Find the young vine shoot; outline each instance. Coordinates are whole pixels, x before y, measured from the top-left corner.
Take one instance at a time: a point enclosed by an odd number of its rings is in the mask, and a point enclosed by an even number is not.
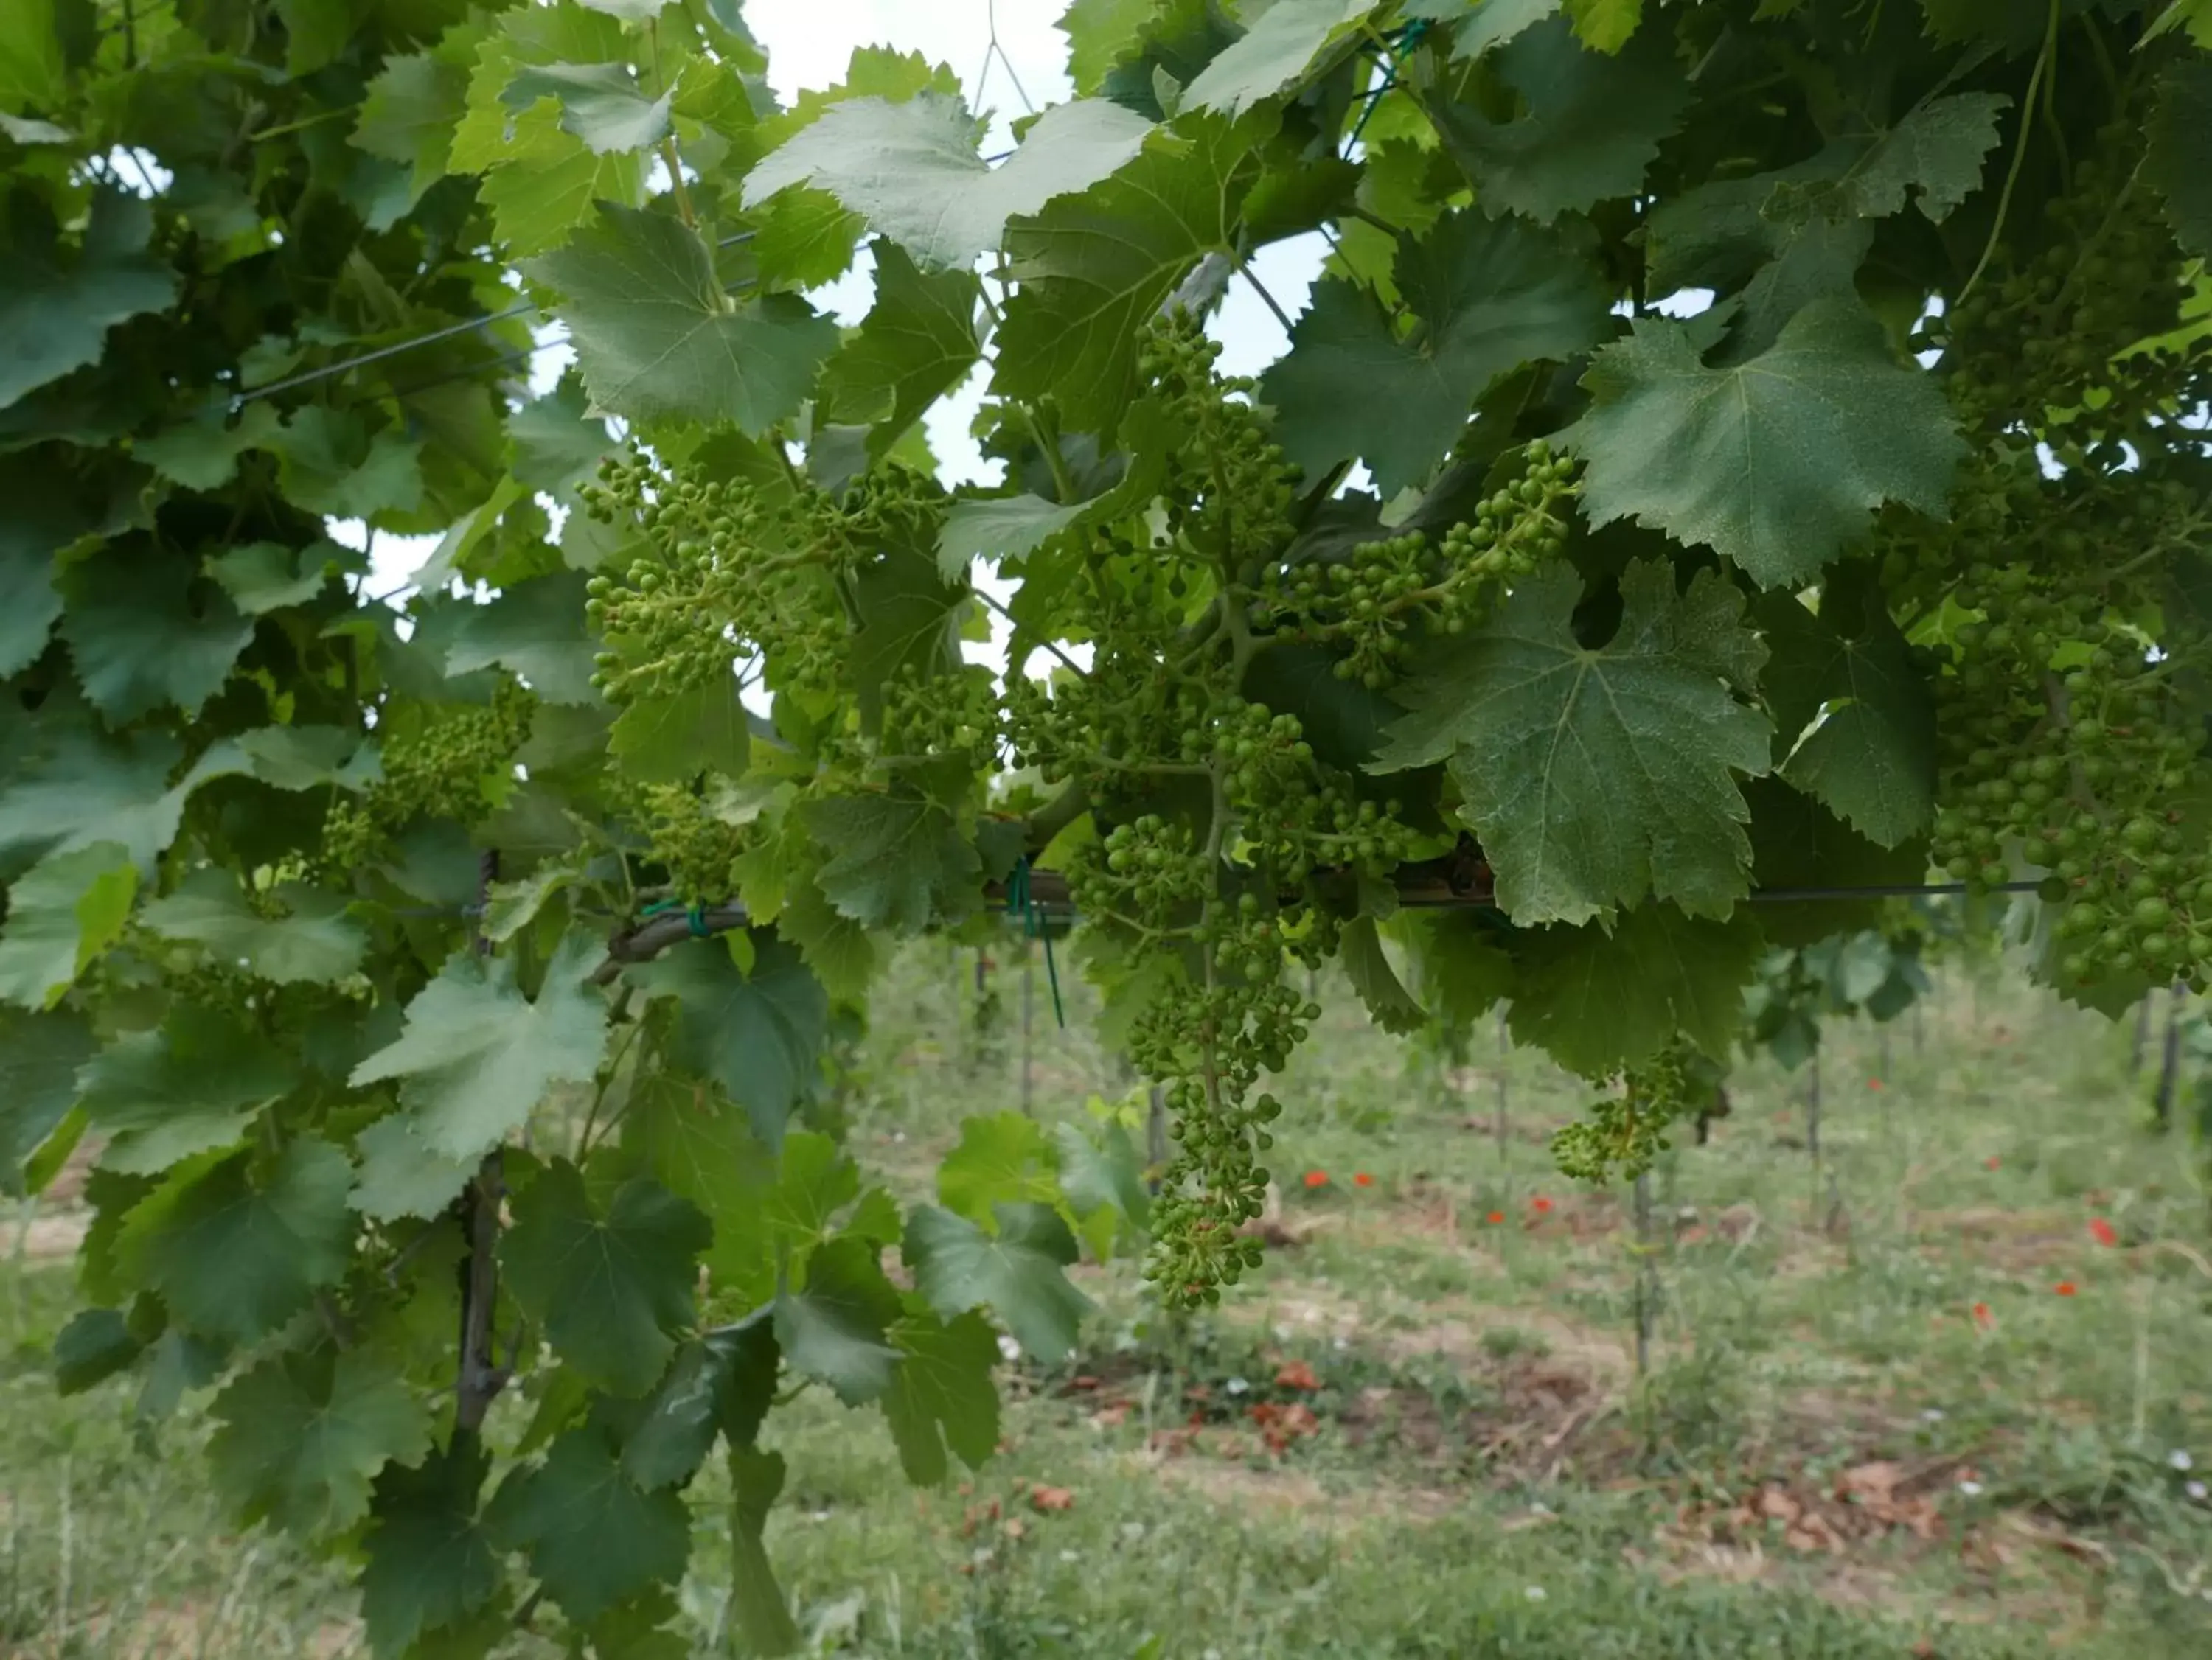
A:
[[[1603,1096],[1556,1153],[1592,1180],[1640,1172],[1745,1039],[1804,1048],[1796,985],[1869,1009],[1911,1000],[1912,930],[1873,889],[2034,888],[2014,918],[2050,985],[2108,1012],[2212,972],[2212,3],[2196,0],[1076,0],[1062,20],[1074,92],[993,155],[950,68],[864,46],[841,82],[780,106],[736,0],[11,0],[0,32],[0,1185],[33,1192],[88,1159],[79,1313],[54,1356],[64,1390],[131,1372],[147,1427],[204,1396],[213,1478],[236,1507],[353,1564],[376,1655],[483,1655],[523,1623],[600,1656],[667,1655],[713,1458],[743,1642],[769,1653],[796,1642],[762,1530],[789,1473],[763,1425],[799,1388],[875,1413],[916,1483],[993,1453],[1001,1330],[1041,1363],[1071,1354],[1087,1304],[1065,1272],[1081,1255],[1136,1249],[1163,1306],[1207,1305],[1255,1266],[1272,1136],[1301,1109],[1279,1074],[1315,1021],[1308,971],[1334,960],[1386,1029],[1466,1031],[1491,1008]],[[1151,1215],[1127,1140],[972,1119],[927,1203],[902,1208],[838,1143],[834,1053],[896,939],[1000,937],[1008,897],[1075,917],[1058,964],[1099,988],[1110,1043],[1164,1092],[1173,1152]],[[1206,323],[1263,246],[1319,234],[1327,268],[1263,374],[1224,375]],[[945,487],[924,418],[975,380],[975,436],[1004,482]],[[441,538],[404,603],[375,591],[345,525]],[[848,328],[808,300],[866,254],[874,303]],[[556,337],[575,367],[532,397],[529,364]],[[1000,628],[1003,675],[963,651]]]

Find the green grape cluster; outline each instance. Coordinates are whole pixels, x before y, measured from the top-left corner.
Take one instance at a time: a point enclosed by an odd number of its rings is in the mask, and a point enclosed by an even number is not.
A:
[[[979,774],[996,766],[1000,737],[1000,696],[993,676],[981,665],[968,664],[950,674],[924,676],[909,664],[902,667],[884,683],[878,754],[909,761],[954,763]]]
[[[665,869],[670,891],[687,905],[720,903],[737,890],[735,863],[746,849],[748,832],[718,817],[700,791],[687,785],[643,785],[639,796],[650,860]]]
[[[2173,358],[2129,353],[2138,342],[2171,328],[2185,263],[2150,191],[2136,177],[2143,144],[2145,109],[2141,92],[2124,103],[2073,170],[2068,185],[2044,203],[2040,246],[2032,252],[2000,249],[1990,270],[2002,275],[1926,325],[1924,344],[1944,347],[1953,398],[1969,431],[2002,429],[2024,417],[2039,428],[2048,410],[2069,410],[2069,436],[2092,441],[2120,439],[2145,415],[2163,413],[2162,391],[2176,365]]]
[[[1176,529],[1194,545],[1217,554],[1225,569],[1249,581],[1290,538],[1300,475],[1273,438],[1255,399],[1257,383],[1248,378],[1220,377],[1214,369],[1222,348],[1204,334],[1202,320],[1180,309],[1150,324],[1139,343],[1139,371],[1164,405],[1170,428],[1184,435],[1161,491]]]
[[[528,739],[538,700],[529,689],[511,677],[502,677],[485,706],[441,706],[426,712],[422,724],[410,730],[394,722],[395,733],[381,747],[382,776],[356,797],[335,800],[325,821],[321,852],[330,868],[343,870],[370,862],[387,839],[419,816],[432,815],[472,823],[495,812],[514,784],[514,760]]]
[[[1686,1039],[1676,1037],[1648,1062],[1623,1074],[1619,1094],[1600,1096],[1583,1118],[1557,1130],[1550,1147],[1558,1169],[1570,1178],[1601,1184],[1618,1175],[1631,1180],[1649,1172],[1658,1155],[1670,1147],[1666,1133],[1675,1122],[1694,1116],[1711,1101],[1712,1092],[1710,1069]]]
[[[1437,548],[1418,530],[1359,544],[1337,562],[1314,560],[1263,571],[1261,597],[1254,607],[1253,624],[1290,640],[1337,645],[1346,649],[1334,666],[1336,677],[1381,690],[1398,678],[1416,643],[1430,630],[1455,635],[1486,621],[1511,584],[1562,552],[1565,539],[1565,502],[1577,493],[1572,458],[1555,456],[1541,439],[1521,451],[1522,471],[1482,500],[1473,520],[1452,525]]]

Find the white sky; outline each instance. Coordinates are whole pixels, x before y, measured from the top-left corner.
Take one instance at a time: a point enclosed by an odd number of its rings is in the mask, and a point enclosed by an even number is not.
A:
[[[1015,82],[1040,108],[1073,96],[1064,70],[1066,38],[1053,26],[1066,0],[748,0],[745,21],[769,57],[769,82],[787,105],[801,88],[825,87],[842,79],[854,49],[885,44],[952,65],[972,106],[995,117],[985,154],[1011,147],[1007,122],[1024,111]],[[1209,328],[1223,346],[1222,370],[1231,374],[1256,374],[1288,348],[1285,331],[1249,283],[1233,281]],[[944,400],[925,417],[929,439],[947,483],[996,482],[1003,469],[984,458],[968,430],[983,394],[986,375],[980,370],[960,391]],[[1256,276],[1293,318],[1300,312],[1328,249],[1317,234],[1262,249],[1250,262]],[[380,536],[373,549],[368,587],[372,593],[403,595],[407,579],[428,558],[438,538]],[[873,295],[866,251],[853,272],[810,298],[848,325],[860,321]],[[565,346],[550,346],[533,359],[532,389],[542,392],[556,382],[572,356]],[[968,645],[968,656],[1003,671],[1007,625],[994,615],[993,639]],[[339,540],[361,547],[362,529],[356,524],[332,527]],[[981,585],[1003,600],[1012,585],[979,571]],[[995,11],[996,38],[1006,60],[987,59]]]

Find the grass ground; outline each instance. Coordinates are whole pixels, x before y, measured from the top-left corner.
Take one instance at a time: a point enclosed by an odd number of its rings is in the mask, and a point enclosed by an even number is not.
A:
[[[1009,1367],[1006,1446],[980,1475],[935,1493],[908,1489],[879,1423],[804,1397],[770,1424],[793,1474],[769,1542],[817,1652],[922,1657],[2193,1657],[2212,1654],[2212,1508],[2192,1482],[2212,1478],[2212,1215],[2185,1141],[2146,1133],[2126,1032],[2032,995],[1952,983],[1917,1022],[1827,1033],[1818,1161],[1808,1146],[1805,1078],[1748,1065],[1708,1147],[1681,1147],[1652,1176],[1644,1249],[1627,1194],[1578,1192],[1550,1172],[1542,1142],[1580,1095],[1537,1054],[1500,1051],[1487,1031],[1457,1069],[1416,1057],[1338,995],[1287,1086],[1269,1264],[1210,1319],[1178,1328],[1152,1318],[1127,1266],[1079,1270],[1101,1309],[1078,1361],[1050,1374]],[[199,1475],[203,1426],[189,1405],[149,1444],[132,1433],[131,1384],[56,1401],[44,1351],[69,1309],[68,1217],[50,1209],[0,1233],[19,1248],[0,1285],[0,1655],[335,1656],[361,1650],[343,1572],[312,1565],[279,1537],[228,1533]],[[1000,1028],[978,1034],[964,964],[935,949],[910,957],[877,1006],[848,1128],[860,1160],[919,1190],[962,1115],[1020,1102],[1019,976],[1007,966]],[[1079,987],[1060,1032],[1037,977],[1030,1077],[1035,1111],[1049,1118],[1127,1087],[1091,1042]],[[709,1491],[684,1607],[712,1652],[725,1580]],[[1647,1367],[1637,1369],[1638,1297],[1650,1312]]]

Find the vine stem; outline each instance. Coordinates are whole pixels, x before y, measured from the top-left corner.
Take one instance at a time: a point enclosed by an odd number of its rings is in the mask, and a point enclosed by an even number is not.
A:
[[[1088,679],[1088,673],[1065,651],[1057,642],[1043,638],[1039,643],[1066,667],[1080,678]],[[971,585],[971,591],[975,597],[988,609],[1018,627],[1018,621],[1006,607],[980,587]]]
[[[1977,286],[1994,255],[2008,215],[2009,206],[2022,168],[2030,134],[2033,129],[2038,95],[2046,69],[2055,58],[2060,15],[2059,0],[2051,0],[2045,43],[2031,73],[2030,82],[2021,106],[2021,126],[1991,229],[1979,259],[1952,307],[1962,305]]]

